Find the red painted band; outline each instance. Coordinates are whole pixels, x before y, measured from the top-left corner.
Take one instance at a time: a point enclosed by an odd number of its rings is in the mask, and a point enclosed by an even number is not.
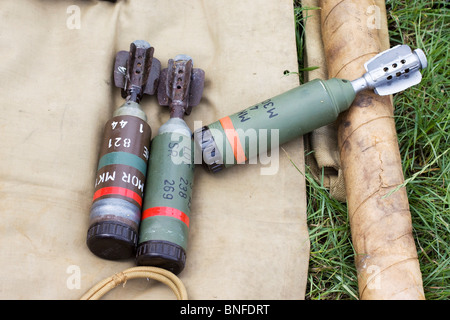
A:
[[[230,144],[234,154],[234,156],[238,164],[245,162],[247,159],[245,155],[245,151],[244,151],[240,141],[239,136],[236,131],[233,124],[231,119],[228,116],[221,119],[220,118],[220,122],[224,130],[228,140]]]
[[[189,217],[183,212],[177,209],[169,207],[153,207],[145,210],[142,215],[142,220],[143,220],[149,217],[156,216],[167,216],[175,218],[183,222],[189,227]]]
[[[108,195],[120,195],[132,199],[137,202],[141,207],[142,205],[142,199],[140,195],[139,195],[135,192],[129,189],[121,187],[105,187],[98,190],[94,193],[93,201],[94,201],[98,198]]]

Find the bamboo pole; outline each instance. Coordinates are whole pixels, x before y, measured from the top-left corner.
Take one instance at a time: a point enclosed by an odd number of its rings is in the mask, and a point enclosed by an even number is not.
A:
[[[358,282],[360,299],[424,299],[422,280],[416,249],[412,233],[411,217],[406,189],[402,188],[390,194],[396,188],[404,181],[393,113],[391,98],[378,96],[372,92],[366,91],[358,95],[350,109],[340,117],[338,128],[338,140],[341,162],[345,180],[349,218],[355,252],[355,262],[358,274]],[[321,0],[322,34],[329,76],[351,80],[358,78],[365,72],[363,64],[382,50],[382,44],[385,39],[381,39],[372,15],[384,10],[377,11],[374,1],[364,0],[357,1],[347,0]]]

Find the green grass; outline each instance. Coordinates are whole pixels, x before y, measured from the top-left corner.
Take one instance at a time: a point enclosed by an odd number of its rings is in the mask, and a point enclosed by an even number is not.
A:
[[[420,84],[394,96],[395,116],[400,150],[413,225],[413,231],[421,268],[425,295],[428,300],[446,300],[450,298],[450,176],[450,110],[448,109],[450,76],[448,68],[450,40],[450,13],[448,1],[399,1],[386,1],[391,45],[404,44],[423,49],[427,55],[429,66],[423,73],[423,80]],[[311,250],[306,299],[317,300],[349,300],[358,299],[357,276],[346,205],[331,198],[328,191],[312,178],[307,169],[306,175],[308,204],[307,211],[311,245]],[[303,20],[300,0],[294,1],[297,26],[297,44],[299,55],[299,75],[302,82],[305,70],[303,51]]]

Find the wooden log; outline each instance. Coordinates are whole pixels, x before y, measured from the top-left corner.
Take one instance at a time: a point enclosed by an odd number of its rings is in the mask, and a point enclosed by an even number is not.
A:
[[[424,299],[422,279],[416,248],[412,232],[412,224],[407,195],[405,187],[393,192],[404,180],[394,118],[392,100],[388,97],[381,97],[370,91],[359,93],[349,111],[342,114],[339,120],[338,139],[341,161],[346,187],[348,212],[355,254],[360,299]],[[351,80],[355,79],[364,74],[364,63],[381,51],[384,39],[380,39],[379,31],[373,23],[371,14],[376,14],[375,1],[363,0],[321,0],[321,11],[322,34],[329,76]]]

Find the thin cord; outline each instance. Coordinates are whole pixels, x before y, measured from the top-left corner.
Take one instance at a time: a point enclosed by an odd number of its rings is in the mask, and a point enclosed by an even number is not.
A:
[[[117,286],[131,279],[144,278],[150,278],[162,282],[171,288],[178,300],[187,300],[188,298],[187,292],[185,286],[177,276],[171,272],[161,268],[153,267],[133,267],[125,270],[99,282],[83,295],[79,300],[97,300],[104,296],[108,292]]]

